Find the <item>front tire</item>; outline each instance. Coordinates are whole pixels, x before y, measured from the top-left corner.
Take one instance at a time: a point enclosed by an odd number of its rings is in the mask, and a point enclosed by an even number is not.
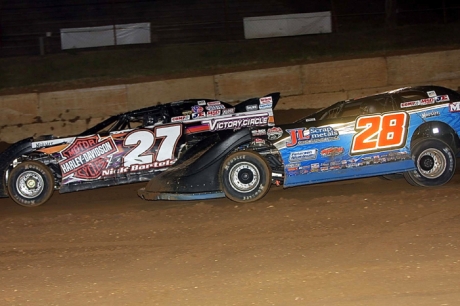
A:
[[[16,166],[10,173],[8,179],[8,191],[11,198],[19,205],[27,207],[33,207],[38,206],[44,203],[52,196],[54,189],[54,176],[50,169],[42,163],[34,161],[26,161]]]
[[[271,170],[264,159],[257,153],[250,151],[240,151],[231,154],[225,159],[221,167],[220,173],[221,187],[226,196],[230,199],[236,202],[252,202],[260,199],[267,194],[271,185]]]
[[[409,171],[404,173],[404,176],[411,185],[430,187],[443,185],[449,182],[455,173],[456,163],[455,154],[453,150],[449,145],[442,141],[437,139],[426,139],[416,144],[412,150],[412,157],[415,163],[416,170]]]

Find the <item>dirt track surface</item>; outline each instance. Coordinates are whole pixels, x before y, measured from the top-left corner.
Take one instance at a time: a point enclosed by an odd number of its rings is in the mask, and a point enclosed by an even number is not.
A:
[[[275,186],[264,199],[255,203],[240,205],[225,199],[190,202],[147,202],[137,197],[136,192],[144,183],[66,194],[55,193],[49,202],[38,208],[22,208],[7,198],[0,199],[0,305],[325,305],[329,306],[416,305],[460,305],[460,201],[459,196],[460,174],[454,180],[446,186],[430,189],[412,187],[403,180],[388,181],[377,178],[354,180],[284,189]]]

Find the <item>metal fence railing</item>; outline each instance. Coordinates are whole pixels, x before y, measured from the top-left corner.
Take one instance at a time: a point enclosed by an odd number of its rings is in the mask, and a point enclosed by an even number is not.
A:
[[[0,57],[59,53],[70,48],[62,41],[69,37],[63,34],[63,29],[85,29],[93,34],[98,28],[108,32],[109,45],[121,45],[112,42],[112,38],[117,41],[116,30],[109,29],[129,24],[148,24],[149,32],[140,43],[128,35],[141,35],[133,30],[123,37],[127,43],[163,44],[176,43],[191,43],[221,41],[245,40],[244,18],[253,17],[321,12],[330,12],[331,30],[335,32],[359,30],[368,27],[392,27],[410,24],[414,25],[430,23],[443,24],[460,22],[460,7],[456,0],[406,1],[401,5],[395,0],[346,1],[332,0],[317,1],[309,0],[298,1],[288,0],[256,0],[246,1],[212,0],[191,1],[105,0],[68,1],[2,0],[0,4]],[[85,47],[103,47],[96,41],[81,45]],[[273,29],[265,29],[268,33],[276,31],[279,24],[273,23]],[[97,39],[98,35],[88,35],[85,39]],[[79,40],[78,35],[74,35],[74,39]],[[270,22],[265,26],[270,28]]]

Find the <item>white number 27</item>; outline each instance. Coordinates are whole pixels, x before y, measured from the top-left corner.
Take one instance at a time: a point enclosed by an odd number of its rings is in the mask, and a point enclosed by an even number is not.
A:
[[[178,141],[182,133],[182,125],[170,125],[168,126],[163,126],[155,128],[153,132],[149,130],[139,130],[128,134],[124,141],[123,145],[126,147],[130,147],[134,146],[124,157],[123,165],[126,167],[130,167],[132,165],[150,164],[156,161],[160,162],[174,159],[174,152]],[[157,151],[153,153],[149,152],[158,138],[162,138]]]

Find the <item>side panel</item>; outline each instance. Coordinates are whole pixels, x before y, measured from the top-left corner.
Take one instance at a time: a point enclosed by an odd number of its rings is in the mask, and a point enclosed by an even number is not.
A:
[[[239,130],[247,127],[272,125],[274,121],[273,114],[273,108],[280,96],[274,94],[260,98],[254,98],[240,104],[241,112],[235,113],[235,108],[229,108],[220,101],[196,101],[194,105],[189,105],[187,110],[171,118],[171,124],[163,124],[152,127],[139,128],[110,133],[109,135],[92,135],[75,137],[70,143],[57,148],[46,148],[41,151],[53,156],[58,162],[62,175],[61,192],[86,189],[148,180],[176,163],[179,152],[185,152],[200,140],[217,133]]]
[[[111,134],[107,136],[95,136],[77,137],[68,145],[52,155],[58,160],[62,176],[62,185],[110,179],[119,177],[134,176],[140,173],[161,171],[172,165],[175,161],[175,154],[179,138],[182,134],[182,124],[172,124],[150,129],[139,129]]]
[[[285,130],[289,136],[281,143],[276,144],[280,151],[285,167],[285,187],[331,181],[379,175],[408,171],[415,168],[410,155],[410,143],[413,133],[421,124],[431,121],[442,121],[449,125],[456,131],[460,131],[460,114],[452,113],[450,104],[439,104],[422,110],[400,111],[355,117],[345,123],[326,124],[313,127],[299,127]]]

